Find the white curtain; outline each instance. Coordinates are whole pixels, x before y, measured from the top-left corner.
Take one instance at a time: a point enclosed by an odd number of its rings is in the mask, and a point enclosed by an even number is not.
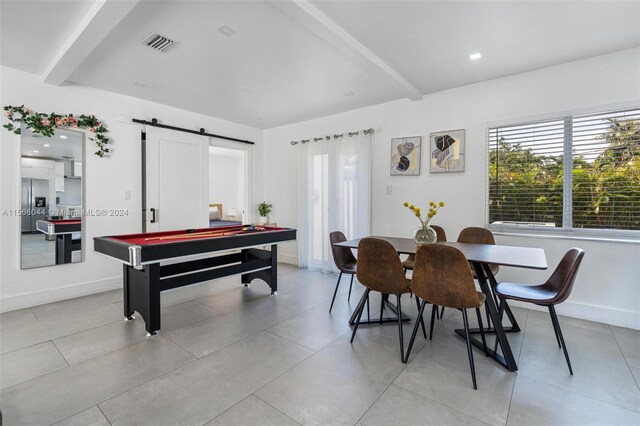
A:
[[[298,234],[298,252],[299,266],[333,272],[335,268],[330,250],[329,233],[333,231],[342,231],[348,239],[359,238],[370,234],[370,195],[371,135],[364,135],[362,131],[356,136],[312,142],[299,145],[299,177],[298,200],[299,207]]]

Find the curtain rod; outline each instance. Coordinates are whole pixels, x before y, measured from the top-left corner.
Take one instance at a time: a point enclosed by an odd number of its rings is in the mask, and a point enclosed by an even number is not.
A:
[[[311,139],[302,139],[300,142],[296,141],[290,141],[291,145],[297,145],[298,143],[305,144],[311,141]],[[328,136],[313,138],[313,141],[316,142],[320,141],[324,139],[328,141],[328,140],[332,139],[330,135],[326,135]],[[372,128],[362,130],[363,135],[373,134],[375,130]],[[361,131],[356,131],[347,133],[348,137],[351,137],[359,134]],[[343,138],[345,134],[341,133],[342,134],[334,134],[333,139]]]
[[[255,143],[251,141],[238,139],[236,138],[219,135],[205,132],[205,128],[201,128],[198,130],[194,130],[173,126],[158,123],[158,119],[154,118],[150,121],[143,120],[135,118],[131,120],[136,123],[141,124],[167,129],[200,135],[203,136],[214,137],[220,139],[247,144],[254,145]]]

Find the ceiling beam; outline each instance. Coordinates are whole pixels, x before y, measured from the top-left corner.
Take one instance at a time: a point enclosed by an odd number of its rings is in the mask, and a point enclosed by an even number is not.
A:
[[[389,83],[404,96],[414,100],[421,100],[423,96],[422,92],[382,59],[370,50],[319,9],[311,4],[309,0],[269,0],[273,5],[302,25],[316,34],[348,57],[354,60],[376,76]]]
[[[140,0],[97,0],[56,56],[43,75],[43,81],[48,84],[61,85],[89,55],[98,45],[128,14]]]

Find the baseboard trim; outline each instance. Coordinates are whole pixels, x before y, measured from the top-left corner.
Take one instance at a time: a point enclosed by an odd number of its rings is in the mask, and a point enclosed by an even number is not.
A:
[[[99,280],[75,284],[67,286],[11,296],[0,298],[0,312],[6,312],[40,305],[102,292],[117,289],[122,287],[122,277],[114,277]]]
[[[556,312],[560,315],[602,323],[622,327],[640,330],[640,312],[629,311],[594,305],[577,302],[568,301],[556,306]],[[539,311],[547,311],[548,308],[531,304],[514,301],[510,301],[508,304]]]

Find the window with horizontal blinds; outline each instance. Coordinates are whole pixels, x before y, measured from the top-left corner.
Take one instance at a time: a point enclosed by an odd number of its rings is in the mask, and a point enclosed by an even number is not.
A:
[[[536,122],[489,128],[489,223],[493,225],[539,227],[543,229],[564,228],[640,230],[640,109],[636,109],[584,115],[568,116]]]

